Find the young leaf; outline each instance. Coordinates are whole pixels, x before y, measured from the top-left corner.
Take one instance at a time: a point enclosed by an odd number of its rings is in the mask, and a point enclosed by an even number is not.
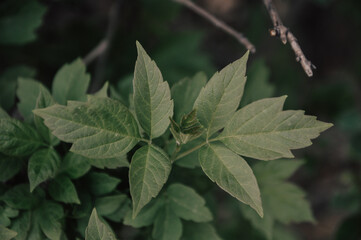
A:
[[[57,201],[67,203],[73,203],[80,204],[80,202],[76,189],[71,180],[67,176],[63,175],[58,175],[54,180],[50,182],[48,190],[52,198]]]
[[[180,125],[178,125],[173,119],[169,119],[171,120],[171,126],[170,130],[176,141],[177,145],[185,144],[188,142],[200,137],[203,132],[203,130],[202,125],[201,125],[196,117],[196,110],[192,111],[181,118]]]
[[[21,184],[12,188],[6,192],[5,193],[2,197],[2,199],[6,204],[12,208],[17,209],[27,210],[31,209],[38,204],[39,200],[39,198],[35,195],[30,193],[28,184]]]
[[[139,137],[138,127],[134,118],[127,108],[117,101],[107,98],[99,98],[90,96],[87,103],[77,102],[69,102],[68,106],[56,105],[43,109],[37,109],[33,112],[44,119],[44,123],[51,129],[53,134],[63,141],[74,143],[69,151],[91,158],[109,158],[118,157],[127,153],[138,141]]]
[[[14,231],[9,229],[2,225],[0,225],[0,239],[5,240],[10,240],[17,236],[17,232]]]
[[[36,0],[30,0],[24,2],[14,15],[7,16],[0,19],[0,44],[14,44],[19,45],[27,43],[32,41],[36,39],[35,30],[41,25],[43,16],[46,12],[46,8]]]
[[[36,72],[35,70],[29,67],[21,65],[17,66],[16,66],[6,69],[6,71],[1,74],[0,79],[0,106],[6,110],[10,110],[13,105],[14,105],[15,99],[16,87],[17,79],[20,77],[34,77]]]
[[[173,114],[173,102],[170,98],[170,91],[168,83],[163,81],[163,78],[161,73],[154,61],[153,62],[138,41],[137,43],[138,57],[136,62],[133,82],[134,94],[134,105],[137,118],[141,126],[149,136],[151,139],[158,137],[163,134],[168,127],[170,121],[169,119]]]
[[[175,240],[181,239],[180,238],[182,234],[182,225],[181,221],[177,216],[172,210],[170,206],[166,203],[157,215],[154,223],[152,235],[154,239],[159,240],[166,240],[170,239]]]
[[[234,62],[215,74],[201,91],[193,106],[197,111],[197,116],[200,122],[207,130],[207,138],[217,131],[223,128],[232,116],[238,107],[242,96],[244,87],[246,80],[245,74],[247,61],[249,52],[247,52],[242,58]]]
[[[167,188],[167,194],[171,208],[177,216],[181,218],[186,220],[190,220],[196,222],[207,222],[213,219],[212,215],[208,208],[205,205],[205,200],[191,188],[181,184],[173,184]]]
[[[19,102],[17,106],[21,114],[27,122],[33,122],[34,118],[34,116],[32,112],[32,110],[36,108],[37,101],[41,91],[43,93],[41,94],[52,97],[51,96],[50,92],[39,82],[35,80],[27,78],[21,78],[21,76],[18,80],[18,87],[16,92],[18,99],[19,97]]]
[[[41,138],[35,130],[29,125],[21,122],[15,119],[0,119],[0,152],[10,156],[25,156],[30,155],[34,152],[40,147],[46,145],[42,142]]]
[[[38,222],[42,231],[49,239],[54,240],[60,240],[61,238],[62,230],[62,226],[61,221],[64,216],[64,212],[62,206],[56,203],[49,201],[45,201],[40,208],[37,209],[36,212],[39,216],[38,217]]]
[[[207,76],[202,72],[196,74],[191,78],[185,78],[179,81],[172,86],[171,91],[171,95],[173,99],[174,103],[174,118],[177,123],[181,120],[182,116],[192,111],[192,108],[202,88],[206,85],[207,81]]]
[[[171,163],[167,155],[164,151],[159,148],[152,145],[146,145],[136,151],[132,158],[132,159],[129,171],[129,175],[130,191],[132,197],[133,205],[133,217],[135,217],[139,212],[152,198],[156,197],[163,186],[167,180],[171,169]]]
[[[217,143],[213,144],[207,144],[200,149],[198,157],[203,170],[210,179],[215,182],[224,190],[237,199],[242,202],[249,205],[256,210],[259,215],[263,217],[262,202],[261,204],[260,192],[257,183],[257,181],[251,169],[245,160],[222,145]]]
[[[116,238],[112,230],[111,229],[104,221],[99,218],[96,209],[94,208],[90,217],[88,225],[85,232],[85,240],[116,240]]]
[[[230,120],[224,130],[218,138],[222,140],[230,149],[239,154],[245,156],[263,160],[271,160],[284,157],[289,158],[294,157],[290,150],[302,148],[313,144],[310,140],[318,137],[320,133],[333,125],[331,124],[317,121],[316,117],[304,115],[304,111],[281,111],[286,97],[284,97],[263,99],[250,104],[236,112]]]
[[[23,165],[21,160],[17,158],[8,156],[1,154],[0,155],[0,181],[3,182],[4,182],[10,179],[18,173]]]
[[[66,64],[59,69],[54,78],[52,88],[52,92],[55,100],[60,104],[65,105],[68,100],[86,101],[86,92],[88,88],[90,80],[90,75],[86,73],[86,67],[82,60],[79,58],[70,63],[71,64]]]
[[[97,196],[103,195],[112,192],[120,182],[120,179],[107,175],[109,174],[103,173],[92,172],[87,176],[86,181],[87,179],[87,184],[90,188],[91,193]]]
[[[189,223],[183,224],[183,229],[182,240],[221,240],[215,229],[211,224],[207,223],[193,223],[187,222]]]
[[[39,150],[33,154],[29,160],[28,169],[28,176],[30,184],[30,190],[31,192],[41,183],[49,179],[50,178],[54,177],[60,165],[61,160],[59,156],[56,151],[52,148],[43,149]]]
[[[61,171],[68,175],[71,179],[76,179],[84,175],[90,170],[91,166],[88,161],[89,159],[80,155],[72,153],[73,152],[68,152],[63,160],[62,164],[61,165]]]

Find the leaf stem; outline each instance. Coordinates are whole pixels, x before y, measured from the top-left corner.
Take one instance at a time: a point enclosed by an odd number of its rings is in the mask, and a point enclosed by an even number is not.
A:
[[[207,144],[207,142],[203,142],[202,144],[198,145],[193,148],[186,151],[181,154],[180,154],[176,157],[174,161],[175,161],[188,155],[197,150],[203,146]]]
[[[139,138],[138,140],[145,142],[149,144],[151,144],[151,140],[150,140],[143,138]]]

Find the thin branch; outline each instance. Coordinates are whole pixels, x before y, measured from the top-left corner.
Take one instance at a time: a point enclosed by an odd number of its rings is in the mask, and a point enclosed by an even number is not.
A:
[[[305,72],[309,77],[313,76],[313,70],[311,69],[316,69],[315,65],[312,64],[305,56],[296,38],[293,34],[288,28],[284,26],[281,20],[279,15],[274,6],[272,0],[263,0],[264,4],[266,7],[269,13],[271,19],[273,23],[274,28],[270,30],[270,35],[273,36],[279,36],[283,44],[287,44],[287,40],[289,42],[296,56],[296,61],[300,63],[303,68]]]
[[[101,40],[99,44],[84,57],[83,60],[86,65],[88,65],[94,61],[97,58],[101,55],[107,50],[109,43],[109,41],[105,38],[102,40]]]
[[[254,45],[241,33],[237,31],[231,27],[208,12],[204,9],[189,0],[172,0],[187,7],[199,15],[203,17],[222,30],[235,38],[249,50],[253,53],[255,53],[256,49]]]

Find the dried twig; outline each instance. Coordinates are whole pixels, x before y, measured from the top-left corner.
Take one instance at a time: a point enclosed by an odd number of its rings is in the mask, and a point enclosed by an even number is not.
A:
[[[222,21],[218,19],[205,10],[189,0],[172,0],[183,5],[187,7],[193,11],[206,19],[222,30],[235,38],[249,50],[253,53],[255,53],[256,49],[254,45],[241,33],[232,28]]]
[[[274,28],[270,30],[271,37],[272,36],[279,36],[283,44],[287,44],[287,40],[289,42],[296,56],[296,60],[298,63],[299,61],[302,66],[306,74],[310,77],[314,74],[312,69],[316,69],[315,65],[312,64],[305,56],[295,36],[290,32],[288,28],[284,26],[279,16],[279,15],[274,6],[272,0],[263,0],[264,3],[268,11],[270,16],[273,23]]]

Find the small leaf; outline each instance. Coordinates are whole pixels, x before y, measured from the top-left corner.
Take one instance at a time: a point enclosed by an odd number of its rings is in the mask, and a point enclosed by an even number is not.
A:
[[[17,232],[14,231],[9,229],[2,225],[0,225],[0,239],[5,240],[10,240],[17,236]]]
[[[85,240],[115,240],[116,238],[113,232],[109,226],[104,221],[99,218],[96,209],[94,208],[90,217],[88,225],[85,232]]]
[[[120,182],[120,179],[107,175],[109,174],[103,173],[91,172],[91,173],[87,175],[86,179],[87,181],[87,185],[89,186],[91,193],[97,196],[103,195],[112,192]]]
[[[151,139],[158,137],[164,133],[168,127],[170,121],[169,119],[173,114],[173,102],[170,98],[170,91],[168,83],[163,81],[163,78],[161,73],[154,61],[153,62],[138,41],[137,43],[138,57],[136,62],[133,82],[134,90],[134,105],[137,118],[141,126]]]
[[[207,139],[214,133],[223,128],[232,116],[238,107],[242,96],[244,87],[246,80],[245,74],[247,61],[249,52],[247,52],[242,58],[227,66],[219,72],[215,73],[205,87],[201,90],[199,95],[194,104],[193,108],[197,110],[197,116],[200,122],[207,130]]]
[[[108,94],[109,82],[105,82],[105,83],[101,89],[94,94],[94,96],[98,97],[102,97],[104,98],[108,97]]]
[[[118,195],[107,196],[95,199],[95,207],[97,210],[97,211],[100,216],[104,216],[112,214],[127,200],[127,196],[124,194],[116,194]]]
[[[35,70],[27,66],[19,65],[20,66],[16,66],[6,69],[6,71],[1,74],[0,79],[0,106],[6,110],[8,111],[13,107],[15,100],[15,99],[17,80],[20,77],[34,77],[36,72]]]
[[[76,189],[71,180],[67,176],[63,175],[58,175],[54,180],[50,182],[48,190],[52,198],[57,201],[67,203],[73,203],[80,204],[80,202]]]
[[[183,229],[182,240],[221,240],[215,229],[211,224],[207,223],[193,223],[187,222],[189,223],[183,224]]]
[[[146,145],[136,151],[132,158],[132,159],[129,171],[129,175],[130,191],[132,197],[133,205],[133,217],[135,217],[139,212],[152,198],[156,197],[163,186],[167,180],[171,169],[171,163],[167,155],[164,151],[159,148],[152,145]]]
[[[30,190],[31,192],[41,183],[49,179],[54,177],[60,165],[61,160],[59,156],[56,151],[52,147],[47,149],[42,149],[34,153],[29,160],[28,169],[28,176],[30,184]]]
[[[31,194],[29,190],[29,185],[27,184],[19,184],[21,185],[17,185],[6,192],[5,193],[2,197],[2,199],[6,204],[12,208],[16,209],[27,210],[31,209],[38,204],[39,200],[39,199],[35,194]]]
[[[41,25],[43,17],[46,11],[46,7],[41,4],[35,0],[29,0],[20,5],[19,9],[17,9],[16,14],[12,15],[5,16],[0,19],[0,44],[14,44],[19,45],[27,43],[32,41],[36,39],[35,30]]]
[[[10,179],[16,175],[20,170],[22,166],[23,165],[21,160],[17,158],[4,155],[0,154],[0,181],[3,182],[4,182]]]
[[[200,137],[203,132],[203,130],[202,126],[199,122],[196,117],[196,110],[194,110],[182,117],[181,121],[179,125],[171,119],[171,128],[170,130],[176,140],[178,146],[179,145],[184,144],[197,138]]]
[[[165,204],[158,214],[157,215],[154,223],[152,235],[154,239],[159,240],[166,240],[170,239],[175,240],[181,239],[180,238],[182,234],[182,224],[181,220],[177,217],[168,204]]]
[[[15,119],[0,119],[0,152],[10,156],[25,156],[30,155],[34,152],[40,147],[45,145],[36,131],[29,125],[21,122]]]
[[[224,130],[218,138],[227,145],[230,149],[239,154],[245,156],[263,160],[271,160],[284,157],[289,158],[294,157],[290,150],[295,149],[303,148],[313,144],[310,140],[319,136],[320,132],[324,131],[333,125],[331,124],[317,121],[316,117],[304,115],[304,111],[281,111],[286,97],[284,97],[263,99],[250,104],[236,112],[230,120]]]
[[[221,144],[207,144],[199,150],[199,160],[202,168],[208,177],[224,190],[240,201],[250,206],[257,211],[257,212],[262,218],[263,214],[262,205],[257,181],[251,169],[245,160],[231,151]]]
[[[179,81],[172,86],[171,91],[171,95],[173,99],[174,103],[174,118],[176,122],[179,122],[184,115],[192,111],[192,108],[202,88],[206,85],[207,81],[207,76],[202,72],[196,74],[191,78],[185,78]]]
[[[86,101],[86,92],[88,88],[90,80],[90,75],[86,73],[86,67],[82,60],[78,58],[71,63],[63,65],[58,71],[55,76],[53,81],[52,90],[53,95],[55,100],[60,104],[65,105],[68,100]]]
[[[181,184],[173,184],[168,187],[167,191],[167,195],[169,200],[169,204],[176,215],[181,218],[186,220],[190,220],[196,222],[207,222],[213,219],[212,215],[208,208],[205,205],[205,200],[191,188]]]
[[[72,153],[73,152],[68,152],[65,157],[62,163],[61,168],[62,172],[63,172],[68,175],[71,179],[76,179],[81,177],[87,173],[90,170],[91,166],[88,161],[89,159],[80,155]]]
[[[69,151],[91,158],[109,158],[118,157],[124,155],[136,145],[140,136],[139,135],[137,124],[134,118],[127,108],[117,101],[107,98],[103,98],[89,97],[88,102],[84,103],[80,102],[69,102],[68,106],[56,105],[43,109],[34,110],[34,113],[44,119],[44,123],[51,129],[53,134],[63,141],[74,143]]]
[[[49,201],[45,201],[39,209],[37,209],[37,213],[39,214],[39,218],[38,219],[40,227],[43,232],[49,239],[54,240],[61,240],[62,228],[61,220],[63,219],[64,215],[63,207],[60,205],[56,203]]]

